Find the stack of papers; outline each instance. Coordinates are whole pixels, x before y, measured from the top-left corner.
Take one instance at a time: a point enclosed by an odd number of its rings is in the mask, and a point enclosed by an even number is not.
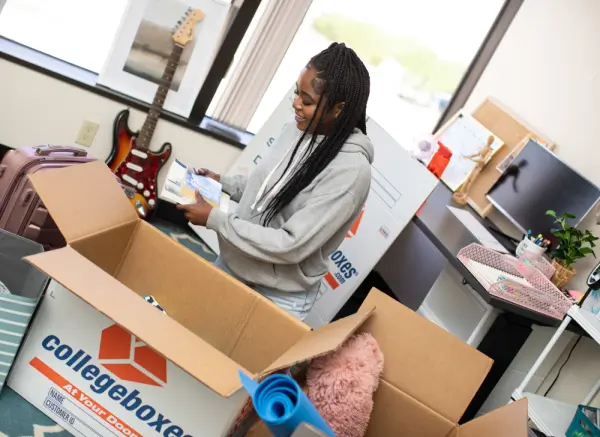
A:
[[[160,195],[162,199],[175,203],[182,204],[191,204],[196,203],[195,192],[199,191],[203,198],[213,206],[227,212],[229,201],[229,196],[222,192],[222,185],[218,182],[210,178],[203,176],[197,174],[178,160],[174,160],[170,168],[164,185]]]
[[[465,266],[482,285],[487,290],[493,285],[499,282],[507,280],[528,287],[532,286],[524,278],[507,273],[482,263],[468,259],[464,262]]]

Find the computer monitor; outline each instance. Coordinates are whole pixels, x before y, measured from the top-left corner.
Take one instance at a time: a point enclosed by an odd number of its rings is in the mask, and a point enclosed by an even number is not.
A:
[[[507,217],[510,221],[524,233],[530,230],[536,235],[540,233],[555,242],[550,233],[556,226],[551,218],[544,213],[548,210],[553,210],[560,215],[567,212],[577,216],[576,220],[571,221],[571,225],[576,226],[592,209],[600,198],[600,189],[560,160],[549,150],[534,140],[530,140],[504,171],[499,179],[488,192],[487,197],[494,207]]]

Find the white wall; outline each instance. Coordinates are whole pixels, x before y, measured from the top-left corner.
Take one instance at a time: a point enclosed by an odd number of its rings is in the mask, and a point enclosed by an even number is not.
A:
[[[94,141],[88,152],[97,158],[104,160],[109,153],[112,142],[112,129],[114,116],[126,106],[4,60],[0,60],[0,143],[13,147],[47,144],[79,146],[74,142],[83,121],[88,119],[101,125]],[[159,121],[151,146],[154,150],[164,142],[171,142],[173,146],[172,156],[189,165],[206,167],[218,172],[226,171],[241,151],[232,146],[212,138],[165,121]],[[145,114],[136,110],[131,110],[130,126],[134,131],[140,128],[145,118]],[[162,186],[163,179],[159,177],[159,186]],[[166,169],[161,173],[164,178]]]
[[[468,110],[472,110],[489,95],[498,99],[531,125],[557,144],[556,153],[562,160],[600,186],[600,149],[596,129],[600,122],[600,53],[598,49],[600,6],[599,0],[526,0],[466,105]],[[563,370],[559,381],[551,392],[552,397],[572,402],[581,401],[594,381],[600,377],[600,347],[588,339],[584,339]],[[584,290],[585,278],[596,261],[591,258],[576,265],[580,273],[573,282],[573,288]],[[595,225],[592,213],[582,225],[600,236],[600,226]]]
[[[600,185],[600,150],[595,130],[600,118],[600,52],[596,46],[600,38],[600,29],[597,25],[600,14],[600,3],[596,0],[526,0],[466,105],[470,111],[488,96],[494,96],[539,131],[557,144],[555,153],[568,164],[595,183]],[[577,266],[582,273],[572,284],[579,289],[584,287],[585,276],[595,263],[591,258]],[[594,217],[591,213],[585,224],[600,236],[600,228],[594,224]]]

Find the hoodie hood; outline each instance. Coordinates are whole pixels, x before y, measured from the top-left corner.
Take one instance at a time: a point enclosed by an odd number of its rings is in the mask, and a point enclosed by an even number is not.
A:
[[[355,128],[353,132],[343,146],[341,150],[342,153],[362,153],[367,159],[370,165],[372,164],[374,159],[374,148],[372,143],[369,137],[361,132],[358,128]]]
[[[292,146],[288,146],[287,152],[281,158],[268,174],[257,193],[252,208],[259,212],[263,212],[266,206],[280,190],[290,176],[296,169],[307,152],[310,137],[307,135],[286,171],[278,180],[278,182],[268,191],[269,184],[273,179],[278,170],[290,156],[293,148]],[[342,147],[340,153],[358,153],[363,155],[371,165],[374,158],[374,148],[372,143],[368,136],[364,134],[356,127]],[[295,133],[295,140],[290,144],[295,144],[303,133],[295,128],[297,127],[288,125],[287,129]],[[324,136],[317,136],[317,142],[323,141]]]

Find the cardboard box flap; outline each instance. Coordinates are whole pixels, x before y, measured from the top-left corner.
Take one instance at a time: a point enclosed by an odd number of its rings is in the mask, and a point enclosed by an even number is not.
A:
[[[477,418],[459,427],[457,437],[527,437],[528,409],[528,403],[526,398],[502,407],[492,412]]]
[[[366,311],[375,306],[377,310],[363,325],[362,330],[369,332],[376,338],[385,358],[383,379],[395,387],[438,413],[452,422],[457,423],[491,368],[492,360],[483,354],[383,293],[374,289],[369,294],[359,312]]]
[[[129,222],[137,220],[137,214],[109,169],[103,162],[98,161],[49,171],[37,172],[29,176],[30,180],[50,214],[69,243],[85,236]]]
[[[271,364],[261,375],[266,375],[304,361],[321,356],[338,348],[354,333],[373,312],[376,309],[373,307],[360,313],[349,316],[324,326],[313,331],[307,332],[295,345],[290,348]]]
[[[238,373],[239,365],[173,319],[163,314],[137,294],[106,273],[70,247],[27,257],[26,260],[47,274],[93,307],[136,336],[152,348],[221,396],[228,397],[241,388]]]

